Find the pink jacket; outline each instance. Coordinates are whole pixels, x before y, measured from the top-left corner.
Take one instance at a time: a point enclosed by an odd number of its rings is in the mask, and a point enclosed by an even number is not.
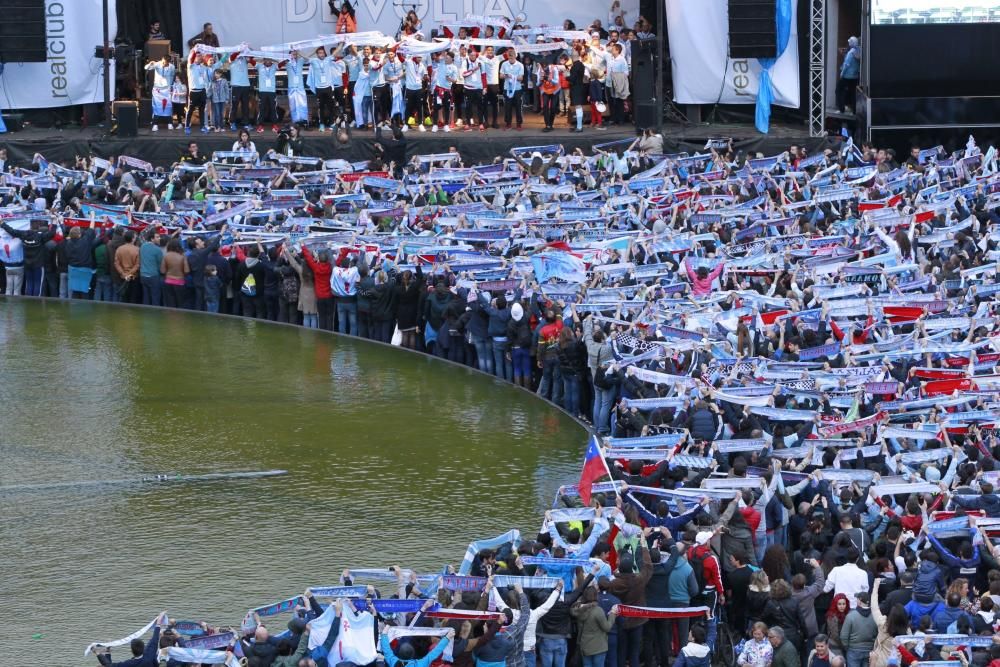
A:
[[[712,291],[712,283],[721,273],[724,267],[723,262],[718,265],[708,273],[707,277],[703,279],[699,278],[697,272],[691,268],[689,263],[685,260],[685,267],[689,278],[692,284],[692,293],[695,297],[710,295]]]

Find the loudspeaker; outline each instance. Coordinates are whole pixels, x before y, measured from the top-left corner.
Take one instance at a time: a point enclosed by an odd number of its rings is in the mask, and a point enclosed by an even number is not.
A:
[[[117,136],[122,137],[136,137],[138,129],[138,103],[134,101],[117,101],[113,103],[113,113],[117,122]]]
[[[147,61],[155,61],[159,60],[164,56],[169,56],[171,44],[170,40],[148,40],[145,45],[145,53]]]
[[[646,39],[644,40],[632,40],[631,45],[633,81],[633,98],[637,104],[644,101],[651,101],[655,98],[656,64],[656,51],[658,47],[658,39]]]
[[[660,114],[662,114],[662,105],[654,101],[640,101],[635,103],[634,108],[634,117],[637,130],[641,131],[646,129],[658,127],[660,120]]]
[[[45,0],[0,0],[0,61],[12,63],[35,62],[45,62],[47,58],[47,33]],[[64,39],[67,29],[71,29],[61,14],[52,18],[53,39]]]
[[[2,115],[2,119],[8,132],[16,132],[21,131],[24,127],[24,114],[13,112],[4,112]]]
[[[728,0],[729,26],[729,58],[775,58],[777,53],[776,0]]]

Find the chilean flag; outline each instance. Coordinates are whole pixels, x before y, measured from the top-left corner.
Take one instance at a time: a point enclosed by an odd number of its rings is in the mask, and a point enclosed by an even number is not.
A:
[[[584,463],[578,487],[579,495],[585,506],[590,505],[591,495],[591,491],[593,483],[602,477],[609,474],[599,445],[596,436],[592,436],[586,451]]]

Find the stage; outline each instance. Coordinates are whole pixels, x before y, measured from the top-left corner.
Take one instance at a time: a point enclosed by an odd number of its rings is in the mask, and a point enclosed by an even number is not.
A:
[[[77,155],[92,155],[104,158],[125,155],[136,157],[158,166],[167,167],[178,159],[191,140],[197,142],[203,155],[210,156],[214,150],[231,150],[237,134],[232,131],[203,133],[196,127],[189,136],[180,130],[168,130],[162,125],[157,133],[146,127],[140,129],[137,137],[118,137],[99,127],[29,128],[0,136],[0,146],[8,149],[10,163],[17,166],[28,166],[37,152],[52,162],[72,163]],[[612,126],[603,131],[585,125],[582,133],[572,132],[565,115],[557,118],[554,131],[545,133],[540,116],[528,111],[522,130],[488,129],[484,131],[420,132],[412,127],[405,135],[408,155],[446,152],[453,146],[461,153],[466,164],[481,164],[509,154],[511,147],[560,143],[568,153],[580,148],[589,155],[594,145],[637,137],[635,126]],[[772,123],[770,135],[761,135],[750,125],[725,123],[681,124],[668,123],[663,128],[665,153],[685,151],[692,154],[703,151],[708,137],[731,137],[737,149],[768,156],[781,153],[793,144],[804,146],[812,152],[826,146],[827,139],[810,139],[805,125]],[[350,141],[345,145],[338,144],[334,133],[308,130],[303,133],[306,154],[327,159],[339,158],[357,162],[370,158],[376,138],[373,131],[352,129]],[[261,156],[276,145],[276,136],[268,127],[262,135],[251,130],[252,140]]]

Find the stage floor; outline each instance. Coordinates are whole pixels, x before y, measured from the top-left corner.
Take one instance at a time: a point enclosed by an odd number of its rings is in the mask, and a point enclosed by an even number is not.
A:
[[[189,136],[180,130],[167,130],[164,124],[158,132],[152,132],[148,126],[141,128],[137,137],[119,137],[100,127],[30,128],[0,136],[0,146],[7,147],[13,165],[27,166],[36,152],[61,163],[74,160],[76,155],[94,155],[105,158],[121,155],[134,156],[160,166],[169,166],[185,151],[189,141],[196,141],[205,156],[216,150],[230,150],[237,136],[233,131],[201,133],[197,125]],[[541,116],[528,111],[522,131],[500,129],[442,132],[419,132],[415,127],[406,132],[407,155],[444,152],[455,146],[467,164],[488,163],[499,156],[507,156],[511,147],[559,143],[569,152],[579,148],[589,154],[595,144],[637,137],[634,125],[613,126],[600,130],[585,125],[582,133],[574,133],[565,114],[557,118],[552,132],[544,132]],[[738,149],[772,155],[783,151],[793,144],[805,145],[813,150],[826,143],[825,139],[810,139],[804,126],[772,123],[770,135],[760,135],[752,125],[714,123],[682,125],[667,123],[663,129],[665,151],[670,152],[686,151],[690,153],[701,151],[709,137],[731,137]],[[313,129],[303,132],[306,153],[327,159],[336,158],[358,161],[370,158],[375,140],[374,131],[352,129],[349,144],[340,145],[332,132],[321,133]],[[277,138],[268,126],[263,133],[250,132],[260,154],[275,147]]]

